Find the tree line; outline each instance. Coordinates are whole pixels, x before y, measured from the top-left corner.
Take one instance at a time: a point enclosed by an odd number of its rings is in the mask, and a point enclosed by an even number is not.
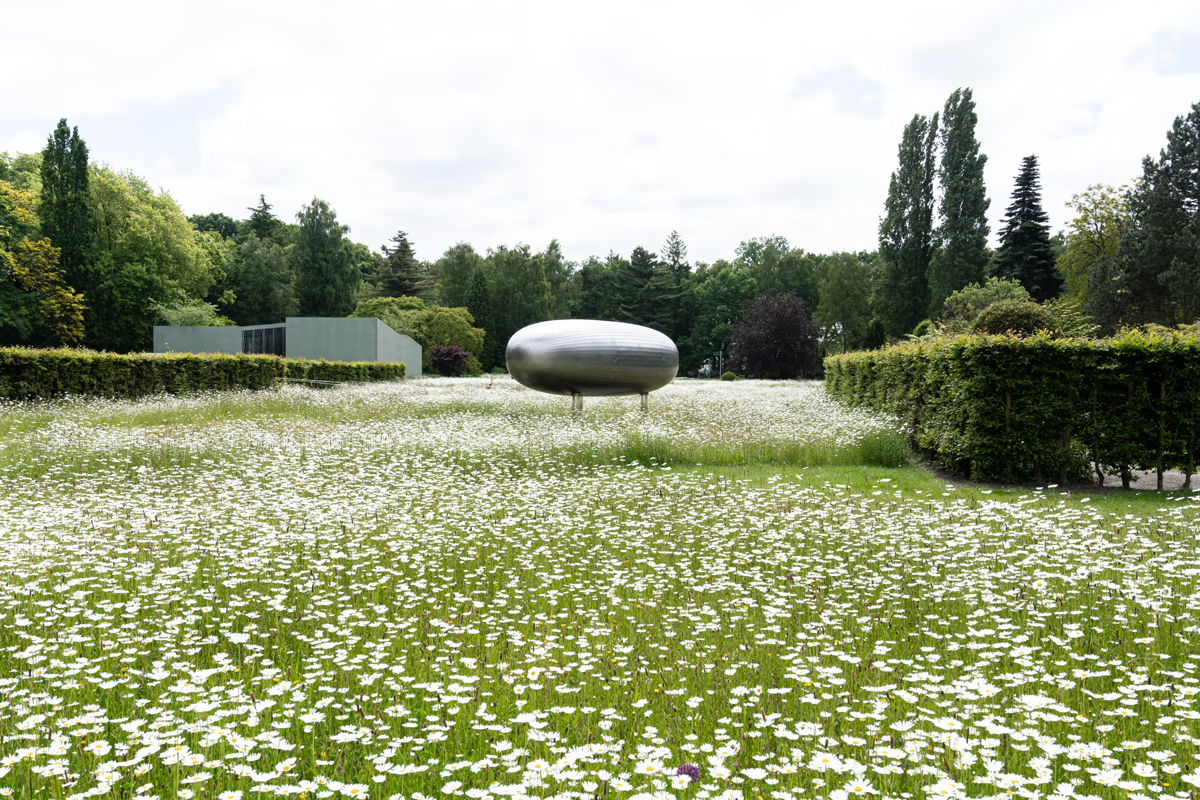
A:
[[[462,241],[432,260],[421,260],[403,229],[377,249],[353,240],[329,203],[316,197],[287,220],[261,195],[240,220],[218,212],[186,217],[175,201],[137,176],[92,162],[79,132],[62,119],[39,154],[0,155],[0,342],[39,345],[80,344],[113,351],[148,349],[153,324],[255,324],[279,321],[288,315],[347,316],[382,298],[418,298],[422,304],[385,305],[398,320],[417,311],[446,318],[437,308],[465,309],[454,330],[483,329],[482,340],[462,344],[482,370],[503,366],[507,338],[525,324],[560,317],[609,319],[648,325],[670,336],[680,347],[682,373],[721,372],[736,355],[739,365],[765,364],[751,342],[772,340],[770,316],[821,351],[858,349],[955,326],[964,309],[982,310],[981,298],[1012,298],[1012,286],[1070,319],[1083,315],[1099,330],[1152,322],[1175,325],[1200,318],[1200,103],[1176,121],[1158,158],[1146,157],[1141,178],[1126,188],[1095,186],[1075,196],[1065,234],[1053,235],[1042,204],[1037,156],[1022,159],[995,250],[988,246],[987,199],[974,99],[970,88],[955,90],[936,114],[916,114],[904,128],[880,221],[877,251],[813,254],[777,235],[747,239],[727,259],[691,262],[683,238],[671,231],[661,244],[570,262],[556,240],[537,250],[526,244],[500,245],[481,251]]]
[[[987,194],[982,174],[986,159],[974,134],[977,119],[971,89],[959,89],[951,94],[940,114],[914,116],[903,132],[879,230],[879,269],[872,301],[873,320],[885,340],[963,329],[963,308],[981,312],[994,300],[1040,303],[1056,328],[1072,333],[1111,333],[1122,327],[1156,324],[1172,326],[1194,323],[1200,318],[1200,102],[1175,120],[1160,155],[1143,159],[1141,177],[1125,187],[1091,186],[1067,204],[1076,213],[1063,233],[1051,236],[1048,216],[1042,207],[1039,165],[1035,154],[1022,158],[995,250],[988,247]]]

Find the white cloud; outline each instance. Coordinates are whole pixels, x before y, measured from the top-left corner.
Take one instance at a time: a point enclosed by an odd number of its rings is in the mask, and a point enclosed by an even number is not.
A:
[[[1065,223],[1064,201],[1093,182],[1126,182],[1137,176],[1141,157],[1162,147],[1171,120],[1200,98],[1200,63],[1191,48],[1200,29],[1200,11],[1183,2],[1143,2],[1132,15],[1125,3],[900,4],[693,3],[539,2],[175,4],[149,3],[30,3],[5,12],[16,34],[6,42],[7,106],[0,123],[0,149],[36,150],[61,115],[78,125],[95,158],[129,168],[171,191],[189,213],[219,210],[240,217],[262,192],[287,217],[315,194],[330,201],[355,238],[376,248],[403,227],[426,259],[462,239],[480,248],[521,241],[540,247],[557,236],[572,259],[645,245],[656,249],[671,229],[679,229],[697,260],[729,256],[741,239],[777,233],[812,251],[874,248],[877,223],[902,126],[914,113],[933,113],[956,86],[974,87],[995,229],[1002,215],[1022,155],[1040,155],[1046,208],[1055,227]]]

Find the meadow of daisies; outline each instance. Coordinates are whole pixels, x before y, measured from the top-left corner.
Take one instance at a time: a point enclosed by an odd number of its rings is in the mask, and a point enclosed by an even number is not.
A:
[[[844,409],[825,397],[820,383],[678,382],[653,395],[646,416],[635,398],[596,399],[572,414],[569,401],[484,378],[113,402],[92,400],[0,407],[0,796],[30,798],[578,798],[942,798],[1195,798],[1200,789],[1200,494],[1125,497],[949,485],[904,463],[903,438],[889,420]]]

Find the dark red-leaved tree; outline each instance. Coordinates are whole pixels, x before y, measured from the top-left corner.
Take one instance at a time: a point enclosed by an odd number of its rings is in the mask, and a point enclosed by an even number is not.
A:
[[[747,315],[734,331],[731,342],[732,356],[728,366],[740,376],[752,378],[789,379],[800,377],[816,377],[819,373],[818,346],[818,329],[808,318],[803,300],[790,292],[783,295],[772,296],[764,295],[749,303]]]

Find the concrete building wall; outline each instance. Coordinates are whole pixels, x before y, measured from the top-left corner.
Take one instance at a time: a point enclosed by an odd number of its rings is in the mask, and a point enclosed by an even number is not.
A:
[[[400,334],[378,319],[372,319],[377,324],[378,360],[386,362],[403,362],[406,366],[406,376],[415,378],[422,377],[422,363],[423,355],[421,346],[409,336]]]
[[[242,350],[241,331],[236,327],[200,326],[153,326],[153,352],[241,354]]]
[[[377,361],[376,319],[352,318],[289,317],[286,319],[287,335],[287,358],[322,359],[333,361]]]
[[[373,318],[342,318],[288,317],[285,324],[236,327],[186,326],[154,326],[154,353],[174,352],[239,354],[243,352],[243,332],[282,328],[286,329],[286,357],[315,360],[403,362],[406,366],[406,376],[419,378],[422,373],[422,347],[411,338],[397,333],[380,320]]]

